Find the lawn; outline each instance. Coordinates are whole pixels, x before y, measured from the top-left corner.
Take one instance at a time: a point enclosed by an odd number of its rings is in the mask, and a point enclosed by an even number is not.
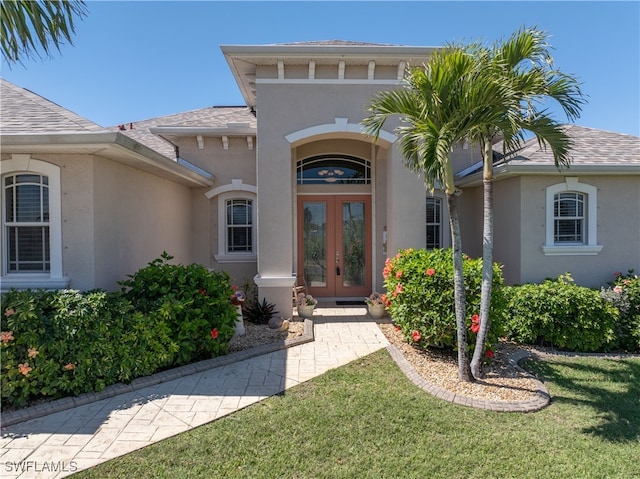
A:
[[[400,371],[386,351],[382,350],[222,419],[79,473],[78,478],[322,478],[609,478],[640,479],[640,359],[560,358],[552,361],[527,363],[527,367],[544,379],[553,398],[551,405],[536,413],[498,413],[459,406],[436,399],[411,384]]]

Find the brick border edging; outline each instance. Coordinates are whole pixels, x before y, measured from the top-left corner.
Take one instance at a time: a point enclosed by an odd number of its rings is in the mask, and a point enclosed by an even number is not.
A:
[[[128,384],[117,383],[109,386],[97,393],[87,393],[72,397],[68,397],[50,401],[44,403],[10,412],[2,413],[0,422],[1,427],[5,427],[70,409],[74,407],[86,405],[94,402],[162,383],[255,357],[314,341],[313,321],[305,318],[303,334],[296,338],[262,345],[251,349],[240,351],[167,370],[147,376],[137,378]]]
[[[521,351],[511,354],[507,360],[520,371],[525,373],[535,384],[537,388],[534,398],[526,401],[503,401],[479,399],[451,392],[431,383],[422,377],[404,356],[400,350],[389,343],[387,350],[404,374],[417,386],[436,397],[459,405],[500,412],[535,412],[545,407],[551,402],[551,397],[543,383],[520,366],[519,362],[526,358],[536,355],[530,351]]]

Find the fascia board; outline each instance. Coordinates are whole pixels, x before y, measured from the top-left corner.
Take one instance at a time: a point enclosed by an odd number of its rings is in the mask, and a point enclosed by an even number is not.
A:
[[[213,179],[206,178],[168,158],[148,147],[119,132],[72,132],[70,133],[42,133],[8,134],[0,135],[1,152],[10,153],[18,149],[22,152],[28,152],[63,153],[71,148],[86,149],[86,153],[105,157],[109,159],[156,175],[175,180],[191,186],[211,186],[215,183]]]
[[[494,167],[494,179],[497,180],[516,176],[533,175],[553,175],[596,176],[636,175],[640,175],[640,168],[635,165],[574,165],[569,168],[563,167],[559,169],[552,165],[511,165],[507,164]],[[471,187],[481,185],[483,180],[483,173],[480,171],[470,175],[456,180],[456,185],[463,187]]]
[[[255,136],[257,132],[256,128],[248,127],[241,127],[237,128],[229,127],[184,127],[158,126],[149,129],[150,132],[156,135],[163,136],[176,136],[174,137],[195,136],[213,137],[222,136]]]

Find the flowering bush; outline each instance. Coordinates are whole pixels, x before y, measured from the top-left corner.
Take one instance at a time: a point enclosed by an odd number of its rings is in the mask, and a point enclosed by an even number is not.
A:
[[[312,295],[303,293],[302,292],[297,295],[296,300],[296,305],[299,306],[315,306],[319,303],[318,302]]]
[[[453,348],[457,346],[454,294],[452,249],[437,249],[432,251],[408,249],[400,251],[395,257],[387,259],[383,273],[387,295],[387,308],[393,320],[408,341],[420,347],[438,347]],[[473,319],[479,314],[482,267],[481,259],[471,259],[466,255],[463,265],[465,279],[467,318],[467,326],[476,329]],[[500,265],[494,264],[494,272],[491,311],[491,326],[487,340],[486,348],[490,349],[501,331],[503,306],[502,285],[503,281]],[[469,341],[470,350],[475,346],[475,338],[471,337]]]
[[[609,283],[609,288],[602,288],[600,294],[603,299],[618,309],[619,313],[615,326],[616,348],[629,351],[640,351],[640,278],[630,269],[627,274],[615,273],[615,280]]]
[[[136,377],[148,375],[165,368],[227,353],[227,343],[233,335],[236,312],[228,300],[232,290],[226,273],[212,273],[197,265],[185,266],[165,264],[170,257],[163,254],[163,259],[154,261],[123,283],[123,291],[109,293],[97,290],[83,293],[75,290],[49,291],[11,291],[2,295],[2,313],[0,317],[0,348],[2,356],[0,375],[2,382],[2,406],[20,407],[35,399],[44,398],[51,399],[97,391],[117,382],[128,383]]]
[[[365,301],[367,305],[371,306],[378,305],[382,305],[387,306],[388,300],[386,294],[382,294],[377,292],[373,292],[372,294],[365,298]]]
[[[619,313],[617,309],[602,299],[597,290],[575,285],[567,273],[554,280],[547,280],[540,284],[527,284],[506,288],[508,299],[508,318],[506,328],[508,337],[516,341],[531,344],[542,344],[579,352],[593,352],[610,350],[615,347],[615,333],[614,329]]]

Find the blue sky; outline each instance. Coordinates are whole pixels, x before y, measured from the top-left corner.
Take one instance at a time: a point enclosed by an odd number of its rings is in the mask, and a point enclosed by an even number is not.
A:
[[[557,68],[579,77],[588,100],[577,123],[581,125],[640,136],[640,2],[564,2],[548,1],[526,2],[428,2],[355,1],[257,2],[87,1],[88,16],[78,23],[73,46],[66,45],[51,58],[25,61],[24,65],[2,66],[2,77],[39,94],[103,126],[108,126],[216,105],[243,105],[243,100],[219,47],[225,44],[265,44],[335,39],[420,46],[438,46],[451,42],[483,41],[488,44],[507,37],[521,26],[535,26],[549,33]]]

